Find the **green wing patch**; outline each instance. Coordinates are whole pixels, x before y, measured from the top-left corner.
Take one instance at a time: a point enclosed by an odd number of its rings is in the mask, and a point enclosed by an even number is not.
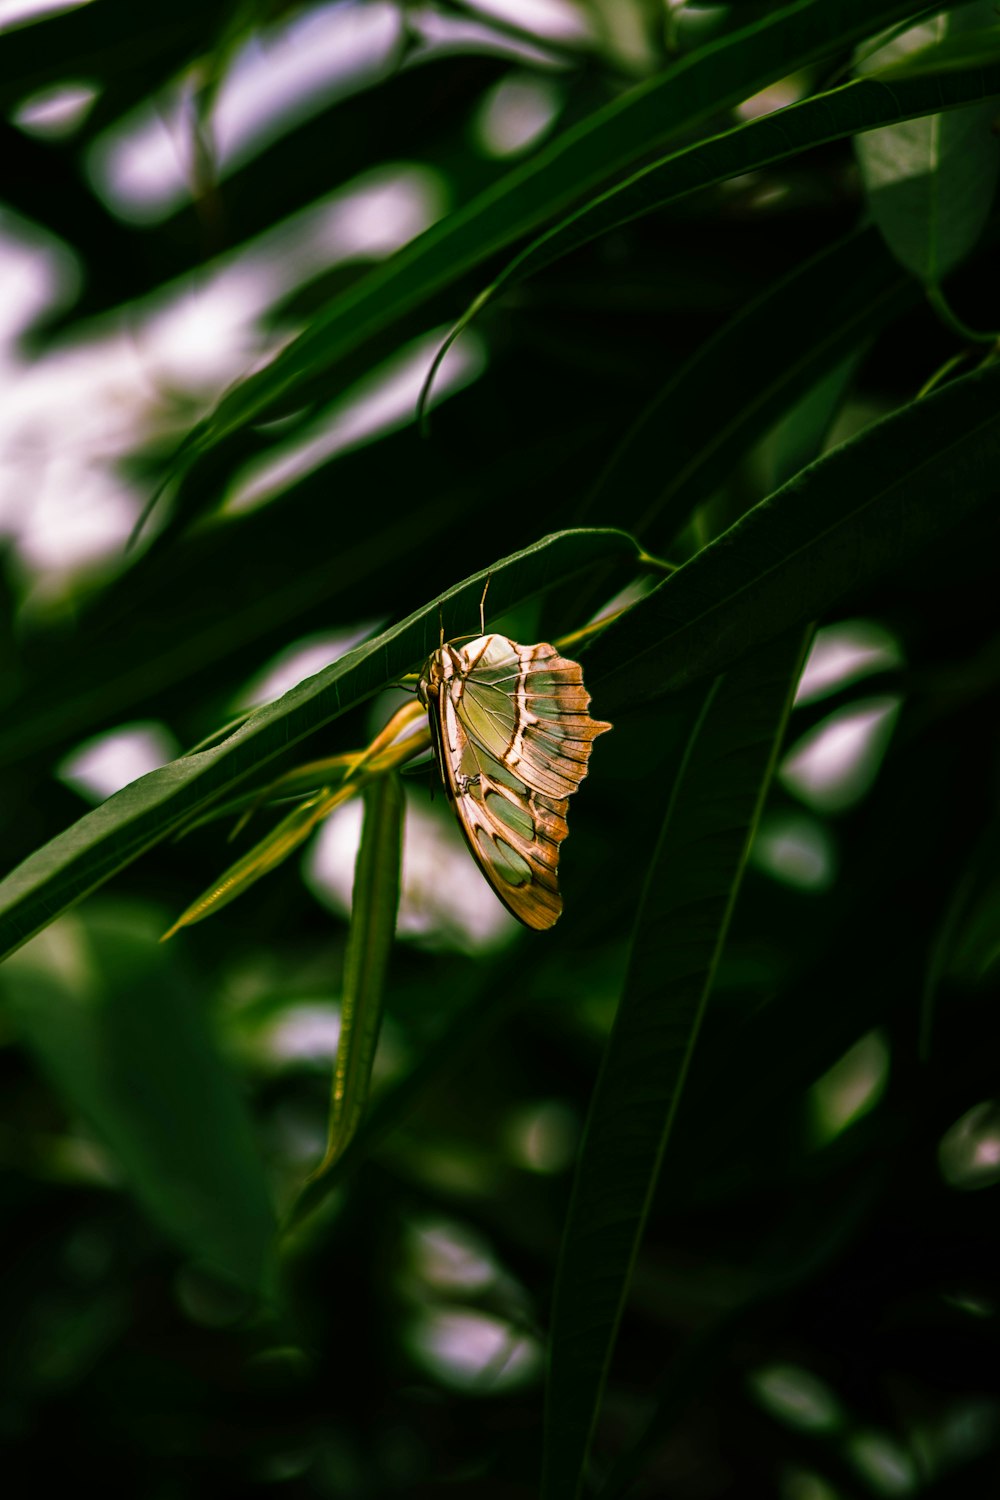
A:
[[[445,787],[471,852],[500,899],[525,924],[540,931],[553,925],[563,910],[557,877],[560,844],[568,836],[567,800],[585,777],[594,739],[613,726],[591,717],[580,665],[562,656],[547,642],[524,647],[498,634],[479,636],[464,647],[444,644],[430,656],[420,680],[419,693],[430,714],[432,736]]]

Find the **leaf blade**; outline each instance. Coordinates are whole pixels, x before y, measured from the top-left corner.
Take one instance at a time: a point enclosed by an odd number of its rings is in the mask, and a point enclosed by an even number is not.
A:
[[[772,80],[848,45],[912,10],[904,0],[792,0],[787,6],[705,46],[664,72],[620,97],[563,134],[468,205],[439,222],[333,302],[307,330],[263,370],[243,382],[223,400],[198,434],[199,450],[206,451],[340,361],[383,328],[462,275],[533,230],[673,136],[761,89]]]
[[[773,771],[808,639],[798,632],[755,653],[709,687],[692,730],[651,863],[633,937],[626,980],[590,1108],[564,1234],[553,1309],[543,1500],[574,1500],[578,1495],[633,1267],[754,832]]]
[[[608,629],[592,649],[588,674],[609,712],[657,697],[725,669],[745,651],[791,627],[822,615],[836,600],[939,542],[995,494],[1000,455],[1000,368],[993,366],[962,378],[877,423],[810,466],[753,509]]]
[[[986,63],[959,70],[948,60],[935,72],[930,67],[907,74],[857,79],[682,149],[646,167],[594,199],[529,244],[477,298],[477,309],[508,286],[523,280],[602,235],[662,207],[735,177],[776,165],[808,149],[910,119],[988,99],[1000,92],[1000,63],[992,56]]]
[[[1000,165],[1000,142],[991,129],[996,110],[995,102],[988,100],[981,104],[900,123],[858,136],[855,149],[872,217],[897,260],[925,285],[936,285],[972,251],[988,218]],[[902,76],[906,76],[905,61],[930,35],[948,50],[995,19],[993,5],[980,1],[917,27],[900,37],[865,63],[866,70],[881,60],[893,65],[902,58]],[[916,67],[933,66],[933,46],[923,55],[916,51]]]
[[[558,532],[464,580],[407,618],[257,712],[220,744],[170,763],[124,788],[31,856],[0,883],[0,955],[8,953],[191,816],[269,760],[425,658],[438,639],[439,615],[448,634],[457,634],[477,613],[484,582],[490,577],[491,602],[499,611],[615,555],[637,557],[636,543],[625,533],[606,528]]]
[[[917,294],[882,247],[877,231],[868,227],[845,237],[794,269],[734,317],[700,347],[652,399],[615,450],[584,505],[583,515],[594,515],[614,495],[627,495],[634,527],[653,551],[667,545],[697,499],[705,499],[743,451],[818,379],[879,328],[915,300]],[[804,347],[801,330],[806,319],[811,335]],[[675,450],[685,455],[676,465],[669,456]]]
[[[182,1248],[249,1290],[267,1296],[272,1283],[273,1209],[245,1105],[206,1025],[203,999],[175,955],[158,947],[158,913],[119,900],[88,912],[86,922],[74,917],[5,964],[0,985],[15,1026],[64,1100],[91,1124],[149,1217]]]
[[[377,779],[366,791],[361,841],[357,861],[341,1005],[341,1027],[334,1070],[326,1152],[311,1181],[323,1176],[339,1161],[353,1139],[364,1115],[382,1016],[385,979],[394,938],[400,890],[405,799],[397,776],[391,773]]]

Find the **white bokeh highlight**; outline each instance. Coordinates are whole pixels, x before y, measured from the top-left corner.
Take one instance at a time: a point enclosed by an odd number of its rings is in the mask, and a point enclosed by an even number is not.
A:
[[[410,1329],[409,1342],[413,1356],[444,1384],[473,1393],[492,1394],[521,1384],[537,1375],[541,1368],[541,1350],[536,1340],[518,1332],[499,1318],[474,1310],[429,1309],[417,1315]]]
[[[99,92],[94,84],[80,81],[66,83],[40,91],[22,102],[13,115],[13,122],[24,132],[45,139],[58,139],[73,133],[83,122]]]
[[[4,31],[26,23],[80,8],[94,0],[0,0],[0,35]]]
[[[477,112],[474,129],[477,141],[486,154],[498,158],[518,155],[539,142],[557,118],[563,99],[562,91],[554,80],[526,73],[509,75],[498,82],[484,97]]]
[[[181,747],[165,725],[156,721],[136,721],[87,740],[61,761],[56,770],[57,778],[92,802],[99,803],[125,786],[177,757]]]
[[[421,804],[416,796],[408,796],[404,832],[398,936],[432,947],[453,948],[470,953],[491,952],[510,942],[520,926],[504,908],[476,866],[442,795],[435,808]],[[305,854],[303,873],[308,887],[326,905],[344,917],[350,913],[355,868],[363,815],[362,803],[356,799],[334,810]]]
[[[122,567],[126,542],[152,488],[127,479],[121,461],[150,439],[173,441],[234,382],[264,364],[288,338],[288,330],[264,330],[263,321],[271,307],[308,279],[357,255],[388,255],[444,211],[446,202],[438,176],[420,167],[398,167],[371,172],[218,261],[130,306],[55,338],[30,360],[19,349],[19,338],[38,318],[73,302],[79,282],[78,263],[67,248],[6,211],[0,211],[0,275],[7,293],[0,308],[0,537],[12,540],[16,561],[31,580],[28,610],[56,605],[77,573]],[[368,380],[298,441],[281,449],[272,463],[244,476],[260,503],[288,473],[307,472],[331,454],[412,417],[418,389],[433,353],[430,340]],[[447,364],[435,395],[440,400],[475,376],[483,361],[473,338]]]
[[[546,40],[565,43],[580,43],[594,40],[593,20],[586,7],[572,0],[470,0],[470,9],[478,10],[484,18],[494,17],[502,21],[507,21]]]
[[[512,1112],[505,1125],[504,1138],[509,1155],[516,1164],[535,1173],[552,1174],[567,1170],[573,1163],[581,1125],[574,1111],[564,1104],[554,1100],[545,1100],[537,1103],[522,1105]]]
[[[873,785],[888,747],[901,704],[899,697],[887,696],[870,699],[834,712],[793,746],[779,768],[779,778],[787,790],[816,811],[833,813],[845,810],[863,798]]]
[[[950,1127],[941,1140],[938,1153],[939,1166],[944,1179],[951,1187],[967,1191],[990,1187],[1000,1182],[1000,1104],[993,1100],[980,1103],[966,1113]]]
[[[254,34],[237,52],[218,91],[211,114],[210,145],[216,171],[221,179],[268,143],[336,99],[375,83],[390,70],[398,56],[400,38],[398,9],[387,1],[336,0],[333,4],[310,7],[281,26]],[[192,198],[195,178],[196,126],[191,81],[180,78],[166,97],[140,107],[108,130],[94,144],[88,158],[94,186],[114,213],[131,222],[156,223]]]
[[[807,1109],[811,1133],[817,1145],[824,1145],[831,1141],[873,1108],[881,1097],[888,1081],[890,1065],[890,1052],[882,1033],[876,1030],[864,1036],[812,1085],[807,1096]]]
[[[830,888],[836,876],[836,855],[832,839],[827,829],[815,818],[805,813],[775,813],[764,816],[751,849],[751,863],[782,883],[806,891],[821,892]]]
[[[859,619],[844,621],[817,631],[804,666],[795,697],[796,706],[815,701],[874,672],[901,666],[903,659],[901,648],[893,635],[875,621]]]
[[[749,121],[774,113],[795,103],[803,97],[808,89],[808,81],[804,75],[797,75],[776,81],[740,103],[735,112],[741,120]]]
[[[0,377],[16,357],[11,346],[43,315],[70,305],[78,292],[81,279],[78,258],[65,244],[14,212],[0,206],[0,277],[5,292],[0,304]]]
[[[243,469],[224,503],[225,514],[241,514],[260,507],[334,457],[375,438],[414,423],[419,396],[435,356],[448,330],[441,328],[410,345],[353,388],[349,393],[295,438]],[[486,367],[485,347],[475,333],[468,333],[450,348],[435,376],[431,407],[473,381]]]
[[[829,1387],[818,1377],[799,1365],[775,1364],[757,1369],[749,1377],[750,1388],[761,1405],[778,1419],[799,1430],[811,1432],[827,1431],[837,1426],[841,1418],[839,1403]]]
[[[459,1292],[470,1294],[484,1291],[495,1283],[499,1274],[499,1267],[486,1241],[469,1228],[449,1219],[420,1220],[411,1226],[408,1238],[413,1271],[419,1282],[437,1292]]]
[[[855,1434],[849,1440],[848,1449],[856,1467],[879,1494],[889,1496],[908,1495],[917,1489],[917,1472],[914,1460],[894,1439],[882,1432],[868,1431]]]
[[[240,689],[233,699],[233,707],[240,708],[270,703],[333,663],[369,637],[378,626],[378,622],[370,621],[344,631],[318,633],[301,639],[276,655]]]
[[[340,1009],[333,1004],[304,1002],[286,1007],[262,1031],[258,1038],[258,1051],[276,1068],[291,1064],[320,1064],[327,1067],[335,1056],[341,1032]]]

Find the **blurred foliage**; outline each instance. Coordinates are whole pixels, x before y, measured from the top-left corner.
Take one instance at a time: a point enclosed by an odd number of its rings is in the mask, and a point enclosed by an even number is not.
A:
[[[106,1490],[143,1496],[520,1497],[777,1495],[789,1500],[989,1493],[1000,1450],[1000,1252],[998,626],[1000,28],[992,4],[921,6],[901,0],[365,0],[31,4],[0,4],[0,268],[11,291],[0,319],[0,775],[0,947],[5,1343],[0,1419],[10,1470],[47,1485],[98,1473]],[[571,811],[559,926],[529,934],[502,913],[419,766],[394,779],[414,743],[377,739],[437,636],[473,630],[487,576],[489,624],[523,641],[571,636],[613,605],[616,620],[578,645],[597,715],[614,720]],[[340,1017],[359,1039],[321,1177]],[[451,331],[424,425],[417,398]]]

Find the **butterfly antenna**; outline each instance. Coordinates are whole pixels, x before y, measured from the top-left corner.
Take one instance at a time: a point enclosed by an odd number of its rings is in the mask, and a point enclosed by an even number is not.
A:
[[[444,635],[442,610],[440,602],[438,607],[439,619],[439,634],[440,638],[439,643],[440,647],[443,648],[445,639]]]
[[[490,584],[492,575],[490,574],[487,578],[481,598],[479,608],[480,618],[481,634],[485,636],[485,623],[484,610],[487,594]]]

